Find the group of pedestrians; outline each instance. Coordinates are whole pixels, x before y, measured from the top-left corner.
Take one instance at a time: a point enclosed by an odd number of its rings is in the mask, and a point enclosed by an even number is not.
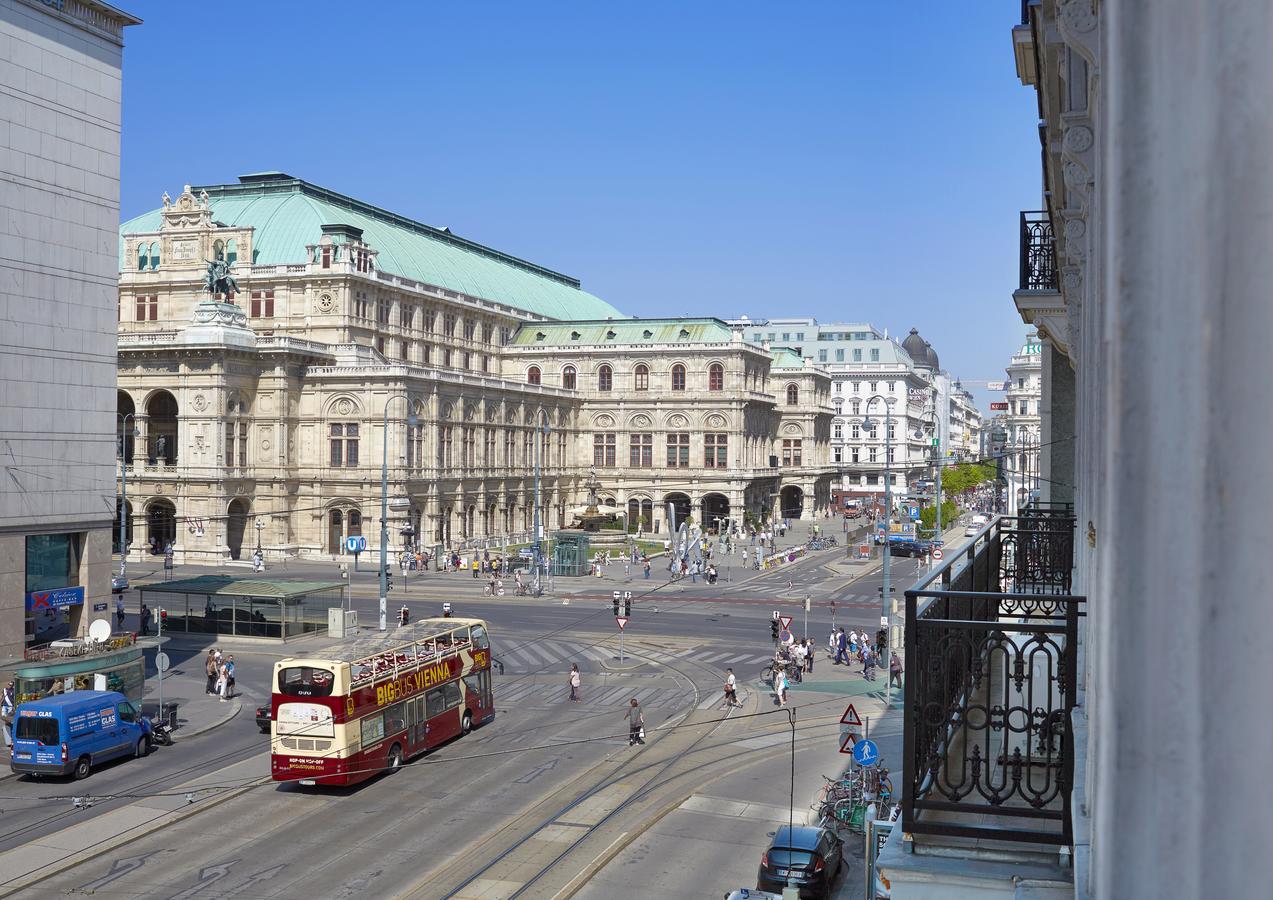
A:
[[[235,685],[235,664],[233,655],[224,655],[220,648],[212,648],[208,652],[205,662],[205,670],[207,678],[206,694],[216,694],[221,702],[225,702],[233,696]]]
[[[850,666],[855,658],[862,666],[861,676],[868,681],[876,681],[875,671],[884,652],[888,632],[882,628],[878,630],[873,643],[865,629],[860,633],[853,629],[848,632],[842,627],[833,630],[829,639],[829,652],[834,654],[833,664]],[[900,689],[902,685],[902,664],[899,653],[890,653],[889,668],[890,685],[895,684]]]

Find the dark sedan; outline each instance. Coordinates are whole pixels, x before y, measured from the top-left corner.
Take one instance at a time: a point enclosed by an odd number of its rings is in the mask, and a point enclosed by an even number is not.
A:
[[[262,734],[269,734],[271,730],[271,723],[272,715],[270,705],[256,708],[256,722]]]
[[[898,556],[913,557],[926,555],[932,552],[932,541],[922,540],[904,540],[902,541],[890,541],[890,556]]]
[[[787,827],[782,825],[776,833],[770,847],[762,857],[758,873],[758,889],[780,893],[787,885],[799,888],[799,897],[820,900],[831,896],[833,884],[844,868],[843,841],[832,830],[814,826]]]

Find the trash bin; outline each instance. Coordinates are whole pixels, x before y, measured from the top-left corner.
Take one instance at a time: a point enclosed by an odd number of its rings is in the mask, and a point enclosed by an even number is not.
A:
[[[161,722],[166,723],[170,730],[176,731],[177,725],[177,716],[178,704],[175,702],[166,702],[161,706],[160,715]]]

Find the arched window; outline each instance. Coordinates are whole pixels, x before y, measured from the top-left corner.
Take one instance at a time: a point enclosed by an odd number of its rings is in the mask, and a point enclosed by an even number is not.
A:
[[[149,247],[147,243],[141,243],[137,246],[138,264],[137,268],[140,271],[147,269],[149,260]]]
[[[649,369],[647,365],[643,364],[638,364],[635,368],[634,374],[635,390],[642,391],[648,390]]]
[[[799,387],[795,384],[789,384],[786,389],[786,399],[787,405],[792,406],[798,405],[799,401]]]
[[[714,363],[709,366],[709,390],[714,391],[723,391],[724,371],[723,364]]]
[[[225,252],[225,259],[228,264],[232,266],[237,262],[237,244],[235,239],[231,239],[227,241]]]
[[[672,381],[671,388],[675,391],[684,391],[686,387],[686,370],[684,365],[677,364],[672,367],[671,374]]]
[[[598,390],[607,392],[612,390],[612,380],[613,382],[612,368],[608,365],[602,365],[598,371]]]
[[[537,366],[531,366],[528,371],[528,383],[537,385],[541,383],[541,369]]]
[[[567,366],[563,369],[562,376],[562,385],[564,389],[576,389],[576,370],[574,366]]]
[[[216,260],[225,260],[225,244],[219,239],[213,242],[213,258]]]
[[[156,269],[160,263],[160,242],[152,242],[150,245],[150,267],[152,270]]]

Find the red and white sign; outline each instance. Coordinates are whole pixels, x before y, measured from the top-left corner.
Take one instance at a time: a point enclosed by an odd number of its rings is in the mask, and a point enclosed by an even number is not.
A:
[[[624,630],[628,621],[629,621],[629,617],[625,616],[616,616],[616,622],[620,630]]]
[[[790,627],[793,621],[793,617],[789,616],[780,616],[779,618],[780,626],[782,631],[790,631]]]
[[[853,748],[858,739],[855,734],[850,733],[843,735],[839,752],[845,754],[851,755],[853,752]]]
[[[1008,402],[993,402],[989,404],[992,411],[1004,411],[1008,410]]]
[[[932,553],[932,559],[939,561],[943,558],[943,552],[941,548],[933,548]]]
[[[857,726],[861,726],[862,722],[853,704],[849,704],[845,712],[840,719],[841,724]]]

